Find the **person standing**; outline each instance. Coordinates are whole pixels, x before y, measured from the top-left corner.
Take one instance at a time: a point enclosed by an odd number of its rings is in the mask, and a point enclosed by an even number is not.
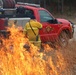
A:
[[[35,16],[32,15],[30,21],[26,23],[25,27],[24,28],[24,35],[25,33],[28,37],[29,41],[39,48],[41,48],[41,41],[39,33],[39,29],[43,28],[42,27],[42,24],[37,21],[35,17]]]

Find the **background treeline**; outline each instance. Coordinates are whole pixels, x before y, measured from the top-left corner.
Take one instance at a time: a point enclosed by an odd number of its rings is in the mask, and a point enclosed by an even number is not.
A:
[[[39,4],[43,7],[47,8],[49,11],[53,12],[57,12],[61,13],[68,12],[69,10],[69,14],[75,10],[76,10],[76,0],[14,0],[17,2],[22,2],[35,3]]]

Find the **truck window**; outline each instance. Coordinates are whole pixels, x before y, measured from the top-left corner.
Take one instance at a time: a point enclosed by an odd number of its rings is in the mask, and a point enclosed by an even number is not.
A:
[[[29,17],[32,15],[34,15],[34,12],[32,10],[28,9],[26,9],[25,14],[28,18]]]
[[[49,20],[53,20],[53,18],[47,11],[43,10],[39,10],[40,18],[40,22],[48,22]]]
[[[27,17],[31,17],[29,16],[34,15],[33,11],[29,9],[22,7],[18,7],[16,14],[23,15],[21,16]],[[23,9],[22,10],[22,8],[23,8]]]

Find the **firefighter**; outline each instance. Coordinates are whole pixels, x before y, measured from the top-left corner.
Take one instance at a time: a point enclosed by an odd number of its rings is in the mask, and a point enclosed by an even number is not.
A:
[[[27,22],[24,28],[24,32],[28,37],[29,41],[39,48],[41,48],[41,42],[39,34],[39,29],[43,28],[42,27],[42,24],[40,23],[36,20],[35,16],[31,16],[31,18],[29,22]]]

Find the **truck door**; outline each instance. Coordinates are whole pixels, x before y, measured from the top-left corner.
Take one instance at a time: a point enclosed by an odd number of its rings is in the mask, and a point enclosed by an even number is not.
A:
[[[56,37],[57,39],[57,33],[60,27],[59,24],[56,19],[53,18],[53,16],[51,16],[51,14],[45,10],[39,10],[40,19],[40,23],[41,22],[43,26],[42,30],[40,30],[40,34],[41,40],[43,42],[53,41]]]

